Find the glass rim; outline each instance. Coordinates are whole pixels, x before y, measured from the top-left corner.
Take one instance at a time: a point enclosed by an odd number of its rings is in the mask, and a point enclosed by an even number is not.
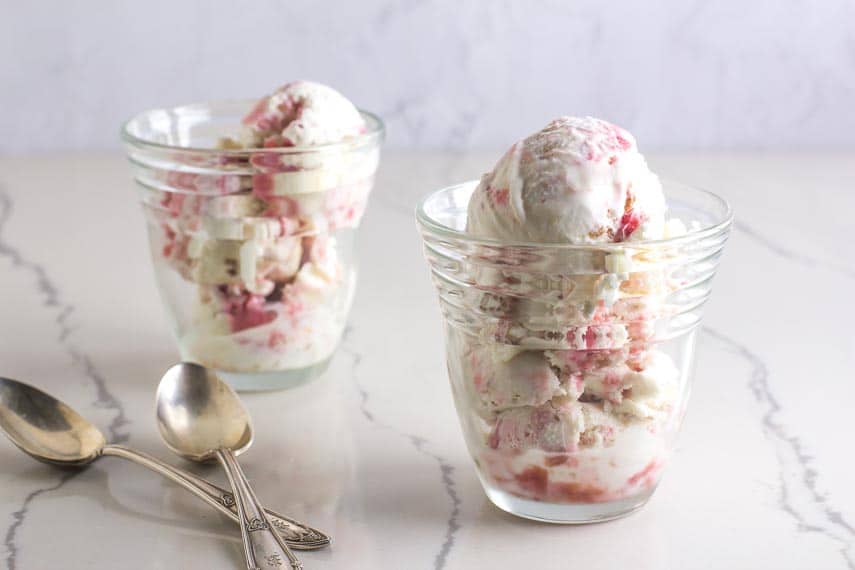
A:
[[[153,108],[136,114],[121,123],[119,136],[123,142],[136,147],[155,150],[184,151],[191,153],[214,154],[221,156],[243,156],[261,152],[279,154],[299,154],[334,151],[361,146],[368,143],[381,140],[385,134],[385,125],[380,116],[357,107],[358,112],[367,120],[368,130],[356,136],[334,143],[285,147],[222,149],[206,146],[202,147],[165,144],[142,138],[132,133],[130,129],[131,125],[147,116],[157,113],[162,113],[176,115],[181,113],[188,114],[201,114],[215,105],[237,105],[246,104],[249,109],[258,99],[223,99],[179,105],[172,107]]]
[[[666,190],[668,185],[677,185],[703,194],[711,198],[724,208],[724,212],[716,222],[694,229],[690,229],[684,234],[667,239],[577,244],[552,242],[548,243],[541,242],[509,241],[472,235],[441,223],[426,212],[426,204],[440,193],[468,186],[475,187],[481,181],[476,179],[444,187],[429,193],[420,200],[416,207],[416,220],[423,230],[438,237],[452,239],[479,246],[498,248],[515,248],[587,251],[599,250],[597,251],[623,250],[630,248],[666,247],[710,237],[727,231],[733,223],[733,210],[729,202],[717,194],[704,189],[668,179],[660,179]]]

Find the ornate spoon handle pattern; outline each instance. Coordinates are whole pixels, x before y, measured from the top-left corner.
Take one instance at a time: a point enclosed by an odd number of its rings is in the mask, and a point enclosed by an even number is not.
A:
[[[241,526],[245,558],[248,570],[259,570],[263,568],[280,568],[287,562],[293,570],[302,570],[303,566],[272,526],[262,506],[246,478],[231,449],[223,447],[216,452],[216,456],[225,470],[234,495]]]

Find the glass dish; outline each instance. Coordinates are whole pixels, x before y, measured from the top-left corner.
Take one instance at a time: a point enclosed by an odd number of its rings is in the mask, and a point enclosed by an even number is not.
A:
[[[355,235],[365,209],[379,160],[384,125],[379,118],[363,111],[367,132],[343,142],[309,147],[243,149],[227,142],[240,139],[241,119],[254,104],[254,100],[213,102],[144,112],[125,123],[121,132],[147,224],[151,253],[161,295],[176,336],[182,358],[216,369],[238,389],[279,389],[300,383],[323,373],[341,339],[356,284]]]
[[[453,395],[465,439],[487,496],[500,508],[517,516],[557,523],[587,523],[619,517],[643,506],[658,485],[686,409],[691,381],[696,332],[730,228],[732,215],[728,204],[713,194],[674,183],[664,183],[670,214],[691,229],[669,240],[585,245],[506,243],[465,234],[468,201],[477,181],[439,190],[423,200],[417,210],[417,219],[444,320],[447,361]]]

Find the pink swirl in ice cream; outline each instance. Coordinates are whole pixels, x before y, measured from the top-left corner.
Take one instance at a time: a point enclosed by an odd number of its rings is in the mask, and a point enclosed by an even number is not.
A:
[[[514,145],[500,160],[492,172],[483,176],[472,197],[469,207],[467,231],[475,235],[507,241],[581,244],[658,238],[663,231],[665,204],[659,179],[649,169],[632,136],[624,130],[603,120],[592,118],[561,117],[548,124],[545,128]]]
[[[243,120],[243,124],[252,130],[254,146],[273,147],[313,146],[338,142],[365,132],[365,122],[356,107],[336,90],[324,85],[307,81],[295,81],[286,84],[270,95],[260,99]]]
[[[489,480],[505,491],[527,499],[558,502],[590,502],[616,500],[643,492],[656,484],[667,446],[663,435],[677,401],[680,374],[670,357],[654,346],[652,326],[670,289],[662,271],[635,265],[651,262],[633,258],[632,251],[614,246],[605,253],[585,252],[563,258],[565,264],[530,269],[522,258],[492,260],[487,264],[474,264],[475,297],[469,300],[484,317],[483,326],[474,335],[452,334],[453,375],[461,376],[476,432],[480,433],[481,463]],[[658,239],[668,236],[665,198],[657,176],[650,171],[632,136],[621,128],[599,119],[562,117],[511,147],[490,173],[484,175],[469,201],[466,233],[507,243],[598,245]]]
[[[306,367],[330,357],[343,328],[343,319],[352,294],[353,277],[340,254],[339,230],[357,227],[365,208],[379,157],[377,145],[364,145],[358,150],[333,145],[356,140],[368,130],[363,116],[349,100],[330,87],[307,81],[293,81],[255,103],[230,138],[221,139],[218,146],[227,151],[220,158],[215,175],[169,170],[160,172],[164,184],[175,190],[164,192],[160,203],[162,215],[162,260],[197,288],[191,324],[181,338],[186,356],[214,368],[232,371],[265,371]]]

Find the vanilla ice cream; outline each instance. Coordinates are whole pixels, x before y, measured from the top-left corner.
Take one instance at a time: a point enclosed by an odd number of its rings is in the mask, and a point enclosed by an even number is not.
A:
[[[348,99],[330,87],[307,81],[293,81],[259,100],[231,131],[235,135],[221,138],[218,147],[224,153],[216,159],[219,174],[212,175],[200,164],[187,173],[180,167],[156,172],[164,186],[178,191],[165,191],[156,211],[160,219],[159,263],[163,263],[196,288],[179,333],[183,357],[227,372],[268,372],[312,367],[328,361],[340,338],[354,289],[355,271],[349,259],[350,235],[363,215],[379,158],[379,144],[366,145],[360,137],[369,131],[365,117]]]
[[[664,226],[665,200],[659,180],[649,169],[632,136],[624,130],[603,120],[591,118],[561,117],[551,122],[543,129],[512,146],[491,172],[483,176],[471,199],[468,212],[467,232],[473,235],[507,241],[585,244],[631,240],[661,239]]]
[[[363,133],[366,128],[365,121],[355,106],[336,90],[324,85],[308,81],[295,81],[286,84],[272,94],[261,99],[242,121],[249,130],[250,138],[245,146],[276,147],[302,147],[336,143]]]
[[[679,398],[679,373],[670,356],[652,344],[656,319],[663,315],[664,297],[672,290],[654,255],[634,255],[633,244],[660,239],[681,231],[679,224],[666,223],[666,205],[662,187],[628,132],[601,119],[562,117],[511,147],[472,192],[467,212],[466,234],[507,244],[569,244],[591,246],[609,244],[610,250],[570,251],[552,258],[535,254],[476,261],[467,266],[474,269],[461,277],[474,283],[464,299],[484,321],[470,334],[454,331],[448,336],[450,373],[460,377],[465,390],[456,395],[473,414],[467,426],[477,440],[470,444],[488,483],[524,499],[554,502],[606,502],[645,492],[656,483],[667,446],[663,435]]]

